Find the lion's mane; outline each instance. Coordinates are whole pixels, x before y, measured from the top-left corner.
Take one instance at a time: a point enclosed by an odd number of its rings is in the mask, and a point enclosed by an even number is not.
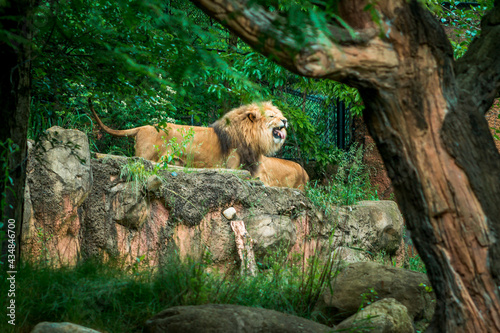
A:
[[[254,175],[258,168],[259,160],[262,155],[274,155],[282,146],[286,136],[286,120],[279,109],[278,109],[270,102],[264,102],[245,105],[230,111],[221,118],[211,125],[219,139],[222,152],[224,156],[228,155],[232,149],[236,149],[240,159],[240,164]],[[277,134],[280,138],[276,138]]]

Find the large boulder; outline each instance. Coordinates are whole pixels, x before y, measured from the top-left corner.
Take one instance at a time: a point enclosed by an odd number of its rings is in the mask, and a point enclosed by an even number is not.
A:
[[[356,313],[363,301],[369,298],[381,299],[388,298],[393,298],[405,306],[411,319],[415,321],[432,319],[435,303],[435,294],[429,291],[429,280],[425,274],[394,267],[387,266],[372,262],[360,262],[351,264],[341,271],[331,283],[331,288],[327,288],[318,305],[319,309],[327,314],[342,319]]]
[[[406,307],[394,299],[392,298],[386,298],[371,304],[365,307],[355,314],[342,322],[334,328],[337,330],[341,330],[361,332],[368,331],[371,333],[414,333],[414,328]]]
[[[349,264],[357,262],[370,261],[369,255],[365,252],[361,250],[356,249],[345,246],[338,246],[333,252],[333,258],[341,263],[343,268]]]
[[[54,261],[66,261],[70,258],[73,263],[80,248],[78,236],[81,224],[81,218],[79,209],[88,196],[92,187],[92,176],[88,140],[85,134],[76,130],[66,130],[57,126],[49,129],[33,149],[29,157],[27,169],[27,179],[29,192],[24,197],[31,202],[27,204],[30,212],[23,222],[23,240],[30,249],[31,254],[44,257],[44,259]]]
[[[178,306],[169,308],[159,313],[146,322],[147,331],[151,333],[161,333],[165,332],[174,333],[217,333],[221,332],[244,333],[315,333],[330,332],[332,328],[309,320],[271,310],[234,305],[208,304],[197,306]]]
[[[342,207],[334,215],[339,221],[336,232],[337,236],[343,238],[342,243],[349,246],[363,249],[373,254],[384,252],[387,254],[394,254],[399,248],[403,234],[404,222],[401,214],[395,202],[387,200],[381,201],[361,201],[354,205]]]

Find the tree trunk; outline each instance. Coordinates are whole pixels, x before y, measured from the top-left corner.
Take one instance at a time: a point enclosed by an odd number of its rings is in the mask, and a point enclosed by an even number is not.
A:
[[[11,38],[3,42],[0,53],[3,65],[0,74],[0,99],[2,103],[2,121],[0,125],[0,141],[5,144],[9,137],[13,142],[12,148],[14,153],[8,154],[8,175],[11,180],[5,178],[3,169],[1,178],[2,208],[2,221],[4,225],[4,230],[9,232],[8,240],[12,234],[15,238],[15,261],[7,261],[6,253],[13,254],[12,249],[7,252],[7,242],[2,243],[2,255],[1,259],[7,271],[14,271],[19,258],[23,203],[26,174],[25,170],[26,160],[27,137],[28,121],[30,112],[31,58],[31,12],[33,8],[33,0],[10,2],[10,8],[0,7],[3,16],[8,18],[1,21],[2,28],[10,34]],[[15,227],[10,229],[13,222]],[[17,20],[12,20],[13,16]]]
[[[415,0],[378,0],[372,13],[364,10],[371,1],[347,0],[338,2],[339,15],[356,33],[351,35],[340,26],[330,25],[324,34],[309,22],[304,20],[305,43],[296,42],[297,32],[288,31],[286,17],[259,7],[245,8],[246,2],[233,0],[192,0],[209,14],[218,19],[256,49],[291,70],[304,76],[333,79],[357,87],[366,106],[364,114],[366,124],[383,158],[412,238],[425,264],[437,297],[436,313],[428,331],[439,332],[500,332],[500,299],[498,293],[500,257],[499,245],[496,236],[500,231],[500,156],[496,150],[484,116],[500,86],[500,60],[497,53],[500,45],[500,8],[496,7],[484,20],[481,37],[472,44],[467,55],[455,64],[451,46],[439,23]],[[378,24],[374,23],[373,17],[378,17]]]
[[[458,108],[446,110],[447,100],[437,83],[442,79],[435,74],[425,79],[409,81],[408,88],[382,94],[378,92],[361,90],[361,94],[366,103],[365,117],[370,133],[374,138],[386,165],[413,240],[427,268],[429,276],[436,293],[438,302],[432,328],[437,332],[491,332],[500,331],[500,309],[496,283],[488,265],[488,251],[494,241],[485,210],[481,204],[479,195],[474,191],[466,169],[459,164],[448,145],[456,145],[473,149],[478,140],[487,145],[493,144],[479,137],[471,138],[474,134],[469,125],[469,117]],[[409,96],[415,96],[414,89],[421,90],[422,103],[411,101]],[[484,119],[474,119],[475,125],[484,128],[484,133],[488,133]],[[468,142],[460,141],[458,132],[467,133],[463,138],[468,137]],[[489,172],[483,168],[476,168],[470,172]],[[445,125],[456,130],[445,130]]]
[[[446,38],[439,27],[426,24],[407,29],[404,44],[397,49],[399,58],[404,60],[398,68],[398,89],[374,89],[359,87],[366,106],[364,117],[370,133],[375,139],[391,178],[409,230],[420,254],[425,263],[438,299],[437,311],[429,331],[444,332],[491,332],[500,331],[500,307],[496,277],[498,272],[490,268],[488,254],[494,243],[500,217],[499,192],[500,176],[499,172],[500,161],[485,119],[454,78],[451,48],[433,49],[425,44],[438,45]],[[404,24],[426,16],[418,6],[414,5],[409,8]]]

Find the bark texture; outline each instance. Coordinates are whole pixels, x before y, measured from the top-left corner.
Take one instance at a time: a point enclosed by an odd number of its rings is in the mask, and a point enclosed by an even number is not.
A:
[[[31,37],[32,33],[31,16],[34,6],[34,0],[24,0],[20,1],[10,1],[4,5],[0,5],[0,27],[7,32],[7,40],[3,40],[0,50],[0,55],[3,65],[0,71],[0,99],[2,103],[2,119],[4,120],[0,126],[0,142],[5,143],[9,137],[13,142],[13,154],[3,155],[8,157],[8,174],[11,180],[5,179],[2,173],[0,189],[2,194],[2,221],[6,227],[8,219],[15,219],[16,253],[16,261],[19,256],[19,250],[24,190],[26,175],[25,169],[26,163],[27,136],[28,122],[30,110],[31,66]],[[6,242],[2,246],[2,254],[6,253]],[[15,270],[11,267],[6,267],[10,270]]]
[[[439,23],[415,0],[382,0],[376,2],[375,9],[379,24],[374,23],[373,12],[365,11],[368,0],[340,0],[338,6],[339,16],[356,31],[352,35],[338,25],[331,24],[323,30],[313,29],[311,23],[304,20],[302,29],[306,43],[298,43],[297,32],[289,31],[285,14],[255,6],[248,9],[246,1],[226,0],[191,0],[211,15],[219,20],[257,50],[298,74],[311,77],[332,79],[358,87],[366,106],[365,121],[382,155],[413,240],[427,267],[428,274],[438,299],[435,317],[428,331],[441,332],[500,332],[500,299],[498,293],[500,270],[500,252],[497,237],[500,227],[500,156],[496,150],[484,116],[500,88],[500,58],[497,54],[500,44],[500,3],[482,20],[482,34],[472,44],[467,54],[455,63],[451,46]]]

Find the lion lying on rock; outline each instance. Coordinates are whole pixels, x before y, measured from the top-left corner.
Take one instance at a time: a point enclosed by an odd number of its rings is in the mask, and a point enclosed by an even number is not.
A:
[[[307,173],[301,165],[293,161],[270,157],[262,156],[255,176],[260,178],[265,185],[270,186],[288,187],[297,188],[304,190],[306,184],[309,180],[309,177]]]
[[[185,144],[185,152],[176,156],[176,164],[200,168],[224,167],[234,169],[241,166],[255,176],[259,167],[261,156],[274,154],[281,148],[286,138],[287,120],[278,108],[268,102],[250,104],[231,110],[209,127],[188,126],[169,124],[163,130],[159,130],[154,126],[144,126],[126,130],[113,130],[102,123],[94,109],[89,97],[89,106],[99,126],[107,133],[117,137],[135,137],[135,155],[156,162],[160,161],[161,156],[173,155],[173,142],[181,145],[190,129],[194,134],[189,142]]]

